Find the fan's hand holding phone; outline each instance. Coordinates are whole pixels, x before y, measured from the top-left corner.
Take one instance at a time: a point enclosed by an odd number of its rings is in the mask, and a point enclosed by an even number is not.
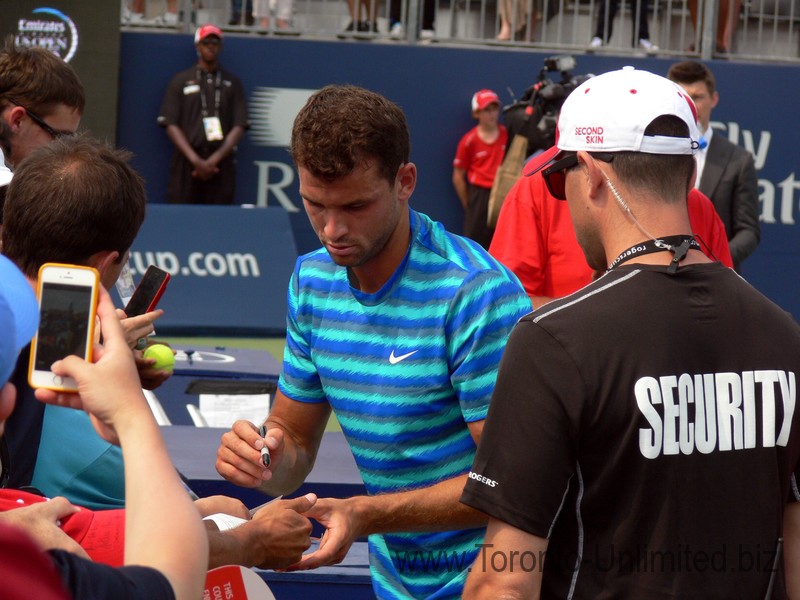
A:
[[[66,391],[77,391],[77,384],[74,379],[57,375],[51,371],[51,364],[73,354],[91,362],[99,284],[99,275],[95,269],[88,267],[47,263],[40,267],[37,288],[40,310],[40,324],[31,346],[31,357],[29,369],[29,382],[32,387]]]

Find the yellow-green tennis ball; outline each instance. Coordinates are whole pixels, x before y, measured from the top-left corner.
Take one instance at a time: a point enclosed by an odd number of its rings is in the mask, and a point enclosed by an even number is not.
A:
[[[156,361],[153,366],[155,369],[164,370],[172,372],[175,364],[175,357],[171,348],[162,344],[153,344],[146,349],[143,354],[144,358],[149,359],[155,359]]]

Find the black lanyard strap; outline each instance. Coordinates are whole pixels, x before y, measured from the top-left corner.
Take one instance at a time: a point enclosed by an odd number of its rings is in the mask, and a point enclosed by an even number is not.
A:
[[[668,236],[639,243],[625,250],[612,262],[606,271],[610,271],[621,264],[638,256],[659,252],[670,252],[674,255],[668,269],[669,274],[674,274],[677,270],[679,262],[684,259],[689,249],[701,250],[701,247],[693,235],[677,235],[675,236]]]
[[[209,116],[208,111],[206,95],[206,89],[203,85],[203,82],[210,83],[210,73],[205,73],[206,77],[202,78],[200,69],[198,67],[197,72],[197,78],[201,88],[201,103],[202,117],[205,118]],[[214,107],[214,114],[211,116],[217,116],[219,112],[221,97],[221,70],[218,69],[216,73],[215,84]]]

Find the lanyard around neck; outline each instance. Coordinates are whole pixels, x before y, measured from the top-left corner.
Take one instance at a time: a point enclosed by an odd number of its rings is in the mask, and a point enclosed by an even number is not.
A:
[[[677,270],[679,262],[684,259],[689,249],[701,250],[701,247],[693,235],[677,235],[675,236],[668,236],[653,240],[642,242],[631,247],[622,252],[610,265],[606,271],[610,271],[627,261],[639,256],[659,252],[670,252],[674,255],[668,269],[669,274],[674,274]]]
[[[208,109],[206,95],[206,91],[202,85],[203,81],[208,81],[207,75],[211,74],[206,72],[206,77],[202,78],[200,69],[198,67],[197,72],[197,78],[201,85],[201,105],[202,117],[204,118],[208,116]],[[221,98],[221,71],[219,68],[216,73],[215,84],[214,107],[214,112],[213,116],[217,116],[219,114],[219,110]]]

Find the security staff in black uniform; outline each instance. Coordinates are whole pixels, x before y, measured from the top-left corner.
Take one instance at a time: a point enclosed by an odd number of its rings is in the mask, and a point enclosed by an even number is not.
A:
[[[164,98],[158,119],[158,124],[166,128],[167,134],[176,147],[171,163],[167,194],[169,203],[214,204],[233,204],[235,189],[235,149],[248,126],[246,103],[242,84],[236,76],[220,67],[218,59],[222,44],[222,31],[214,25],[204,25],[195,32],[195,44],[199,60],[197,64],[173,77]]]

